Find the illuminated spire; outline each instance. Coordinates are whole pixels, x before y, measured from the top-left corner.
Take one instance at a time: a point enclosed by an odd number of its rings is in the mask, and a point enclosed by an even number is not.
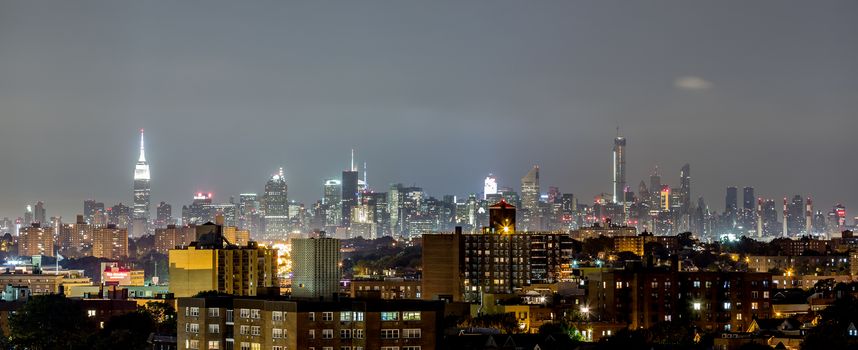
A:
[[[354,149],[351,149],[351,160],[350,171],[356,171],[356,169],[354,163]]]
[[[139,157],[138,162],[146,162],[144,148],[144,129],[140,128],[140,153]]]

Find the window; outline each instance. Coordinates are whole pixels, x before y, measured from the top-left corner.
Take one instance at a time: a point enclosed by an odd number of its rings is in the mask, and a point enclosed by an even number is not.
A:
[[[741,313],[737,313],[736,318],[738,320],[742,320],[742,315]]]
[[[272,321],[282,321],[283,319],[283,312],[279,311],[273,311],[272,314]]]
[[[261,334],[260,331],[260,326],[252,326],[251,329],[251,335],[255,336],[259,336]]]
[[[753,299],[757,299],[759,296],[759,295],[758,291],[753,291],[751,292],[751,296]]]
[[[96,315],[96,310],[87,310],[87,316],[90,317],[95,317]]]
[[[381,347],[381,350],[399,350],[399,347],[397,346],[385,346]]]
[[[261,309],[251,309],[250,312],[250,318],[255,319],[261,319],[260,310]]]
[[[730,310],[731,308],[731,303],[729,302],[724,302],[724,310]]]
[[[261,344],[259,343],[251,343],[251,350],[261,350]]]
[[[401,350],[421,350],[421,346],[405,346],[401,348],[403,349]]]
[[[758,308],[758,303],[756,302],[752,302],[751,305],[751,309],[753,310],[757,310]]]
[[[421,320],[421,313],[418,311],[411,311],[409,312],[404,312],[402,313],[402,317],[404,321],[417,321]]]
[[[768,291],[764,291],[763,293],[763,297],[764,299],[768,299],[769,297],[769,293]]]
[[[322,339],[333,339],[333,329],[323,329],[322,332]]]
[[[381,338],[384,339],[398,339],[400,334],[400,330],[398,329],[382,329],[381,332]]]
[[[209,308],[208,311],[208,316],[211,317],[219,317],[219,309],[217,308]]]
[[[665,315],[664,317],[664,321],[669,322],[673,321],[672,320],[672,315]]]
[[[340,338],[343,339],[350,339],[352,335],[352,333],[350,329],[341,329],[340,332]]]
[[[693,305],[693,310],[698,311],[702,310],[701,309],[701,303],[699,302],[694,302]]]
[[[311,339],[315,339],[315,330],[312,329],[308,331],[308,338]]]
[[[238,317],[243,318],[249,318],[250,314],[250,310],[248,309],[240,309],[239,311],[240,316]],[[249,348],[249,343],[248,346]]]
[[[249,334],[249,326],[245,325],[241,325],[240,328],[240,332],[238,332],[242,335],[246,335]]]
[[[189,333],[199,333],[199,324],[193,323],[186,323],[186,332]]]
[[[364,312],[354,312],[354,321],[359,322],[363,322],[364,320]]]
[[[189,313],[189,317],[190,316],[194,317],[199,316],[199,307],[190,307]]]
[[[399,313],[397,312],[381,312],[381,321],[397,321],[399,318]]]
[[[696,288],[700,288],[700,281],[693,281],[693,287]]]
[[[351,350],[351,346],[342,346],[341,345],[340,350]]]
[[[220,349],[220,342],[218,341],[208,341],[208,343],[207,348],[211,350],[216,350]]]
[[[186,346],[187,344],[187,348],[192,349],[199,349],[199,340],[188,340]]]
[[[272,346],[272,350],[284,350],[284,347],[282,346]]]
[[[209,324],[208,327],[208,333],[212,334],[216,334],[220,333],[219,330],[219,324]]]
[[[333,319],[333,312],[323,312],[322,316],[322,320],[325,321],[332,321]]]
[[[354,329],[353,332],[353,337],[356,339],[363,339],[364,337],[364,330],[362,329]]]
[[[313,312],[309,312],[308,315],[309,320],[311,321],[315,321],[315,313]]]
[[[343,322],[348,322],[352,321],[352,315],[354,315],[350,312],[341,312],[340,315],[340,321]]]
[[[250,343],[246,342],[242,342],[240,345],[240,350],[250,350]]]
[[[403,338],[407,338],[411,339],[416,338],[421,338],[421,329],[403,329],[402,332]]]
[[[272,330],[272,338],[278,339],[283,337],[284,330],[279,328],[275,328],[273,329]]]

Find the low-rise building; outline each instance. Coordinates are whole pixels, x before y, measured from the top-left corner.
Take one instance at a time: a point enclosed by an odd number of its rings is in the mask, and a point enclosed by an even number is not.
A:
[[[289,299],[284,297],[264,298],[215,296],[195,298],[179,298],[178,303],[178,333],[177,342],[180,349],[270,349],[274,350],[297,349],[345,349],[358,350],[381,349],[426,350],[438,348],[441,333],[444,308],[443,302],[431,301],[405,300],[390,301],[345,299],[337,301],[318,301]]]

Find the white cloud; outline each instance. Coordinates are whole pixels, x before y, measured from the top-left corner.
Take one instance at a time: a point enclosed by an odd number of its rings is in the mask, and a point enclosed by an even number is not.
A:
[[[679,89],[696,91],[708,89],[712,87],[712,83],[700,77],[694,76],[683,76],[674,80],[674,86]]]

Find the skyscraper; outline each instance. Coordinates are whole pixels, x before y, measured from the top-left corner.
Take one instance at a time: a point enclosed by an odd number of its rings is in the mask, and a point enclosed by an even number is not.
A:
[[[743,209],[747,212],[754,211],[755,195],[754,188],[749,186],[743,188]]]
[[[352,209],[358,204],[358,180],[359,174],[354,165],[354,152],[352,149],[351,165],[350,169],[342,172],[341,189],[342,187],[341,206],[341,223],[343,227],[349,227],[350,225]]]
[[[137,236],[147,233],[150,216],[150,172],[148,163],[145,157],[143,132],[145,131],[141,128],[140,133],[140,152],[138,160],[135,166],[133,189],[134,197],[133,204],[132,221],[134,226],[133,235]]]
[[[686,164],[681,168],[680,177],[680,187],[679,191],[680,199],[680,208],[681,212],[680,214],[684,215],[689,214],[691,205],[691,184],[690,165]]]
[[[266,184],[263,196],[264,222],[266,235],[268,239],[285,237],[289,230],[289,220],[287,190],[288,190],[282,168],[280,168],[278,173],[274,174]]]
[[[166,203],[166,202],[161,201],[157,207],[156,212],[156,224],[155,222],[157,228],[163,228],[170,224],[174,224],[172,217],[172,209],[171,205]]]
[[[35,205],[33,210],[34,216],[34,221],[41,224],[46,227],[50,224],[47,220],[46,211],[43,201],[38,201]]]
[[[539,198],[540,194],[539,183],[539,166],[534,166],[521,180],[521,191],[522,221],[523,231],[531,231],[540,229],[539,220]]]
[[[322,203],[325,215],[325,227],[337,227],[341,225],[341,221],[343,211],[341,206],[342,204],[342,181],[335,179],[327,179],[324,184]]]
[[[293,273],[292,284],[292,296],[308,298],[329,298],[338,293],[341,274],[339,265],[340,261],[340,240],[332,238],[303,238],[292,240],[292,249],[291,253]]]
[[[497,180],[495,176],[490,174],[484,179],[484,199],[488,199],[486,198],[491,195],[497,194],[498,190]]]
[[[613,202],[616,203],[623,204],[624,200],[624,192],[626,179],[625,176],[625,156],[626,138],[619,136],[619,127],[618,130],[618,134],[614,141],[613,154]]]
[[[727,187],[725,201],[725,212],[735,214],[738,208],[738,195],[737,188],[733,186],[729,186],[731,187]]]

